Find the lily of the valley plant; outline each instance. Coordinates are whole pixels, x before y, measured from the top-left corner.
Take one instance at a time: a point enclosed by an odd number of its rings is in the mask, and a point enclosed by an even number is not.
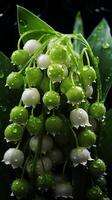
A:
[[[13,169],[16,177],[10,184],[10,194],[18,199],[28,199],[32,200],[49,199],[60,199],[95,200],[109,200],[108,191],[106,180],[106,172],[108,165],[112,160],[112,156],[110,150],[112,147],[112,123],[110,123],[112,116],[112,111],[107,109],[105,105],[105,101],[112,82],[112,41],[109,27],[106,21],[103,19],[86,41],[83,32],[83,26],[80,14],[77,15],[74,28],[74,32],[70,34],[63,34],[54,30],[53,28],[27,10],[18,6],[18,27],[20,35],[17,46],[17,50],[11,53],[10,61],[2,52],[0,56],[2,65],[0,76],[1,81],[0,92],[1,94],[0,102],[2,106],[1,115],[1,124],[5,142],[7,142],[7,149],[4,153],[2,162]],[[4,90],[5,99],[1,96]],[[4,119],[4,112],[8,117]],[[7,103],[4,110],[4,101]]]

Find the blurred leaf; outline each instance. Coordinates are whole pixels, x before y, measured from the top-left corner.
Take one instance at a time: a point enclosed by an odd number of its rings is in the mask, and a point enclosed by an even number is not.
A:
[[[2,134],[3,125],[4,127],[8,120],[9,111],[11,102],[10,101],[9,93],[10,93],[8,88],[6,86],[5,88],[6,81],[6,77],[7,77],[10,72],[11,74],[12,68],[12,66],[9,59],[1,52],[0,53],[0,120],[1,124],[0,129],[1,129],[0,131]]]
[[[0,54],[0,162],[3,158],[4,151],[5,151],[8,147],[7,143],[3,139],[3,135],[4,129],[7,124],[9,120],[9,114],[10,110],[13,105],[13,102],[14,96],[12,96],[12,94],[11,90],[8,89],[8,87],[5,87],[6,79],[6,78],[10,72],[11,74],[12,69],[12,65],[10,62],[10,61],[7,56],[5,56],[1,51]],[[0,169],[0,174],[1,178],[0,179],[0,188],[2,188],[2,190],[0,190],[0,198],[3,199],[9,199],[10,193],[10,184],[12,176],[11,171],[2,163],[1,162]]]
[[[99,68],[101,80],[102,88],[102,96],[103,100],[105,100],[109,90],[112,84],[112,40],[110,32],[110,29],[108,24],[106,20],[104,18],[97,26],[93,31],[90,36],[89,35],[88,41],[93,51],[94,55],[99,57]]]
[[[83,23],[82,18],[80,12],[78,12],[75,19],[75,23],[73,29],[73,33],[82,33],[80,34],[84,35],[83,27]],[[73,47],[74,45],[74,49],[77,53],[81,53],[80,52],[82,48],[82,45],[79,41],[75,40],[74,39]]]
[[[106,118],[104,124],[103,124],[101,129],[100,138],[99,153],[100,155],[104,160],[105,161],[109,163],[111,163],[112,161],[112,152],[111,154],[112,150],[112,109],[110,109],[106,114]]]
[[[17,6],[17,11],[18,27],[20,35],[20,36],[24,33],[30,31],[32,31],[32,33],[28,34],[27,37],[24,38],[24,42],[29,39],[33,38],[34,40],[34,38],[38,39],[40,37],[45,33],[48,33],[55,32],[55,30],[45,22],[28,10],[20,6]]]
[[[19,98],[20,94],[19,92],[15,90],[16,91],[11,90],[7,87],[5,87],[6,82],[6,78],[12,71],[12,65],[9,59],[6,55],[1,52],[0,53],[0,133],[1,133],[0,137],[2,136],[4,128],[7,124],[9,120],[9,116],[10,110],[18,101],[18,96]]]

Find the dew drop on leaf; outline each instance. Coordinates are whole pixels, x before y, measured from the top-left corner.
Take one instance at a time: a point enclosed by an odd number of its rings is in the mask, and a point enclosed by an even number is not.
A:
[[[102,44],[102,46],[105,50],[106,49],[110,47],[109,43],[105,42]]]
[[[4,74],[2,70],[0,70],[0,78],[4,78]]]
[[[107,82],[109,82],[110,78],[110,76],[109,76],[104,80]]]
[[[22,26],[25,28],[27,28],[27,23],[21,19],[20,18],[19,22],[21,25]]]
[[[2,106],[2,111],[5,112],[6,112],[7,108],[4,106]]]
[[[104,24],[100,24],[98,27],[99,31],[100,30],[104,28]]]
[[[0,13],[0,17],[3,17],[4,14],[2,13]]]

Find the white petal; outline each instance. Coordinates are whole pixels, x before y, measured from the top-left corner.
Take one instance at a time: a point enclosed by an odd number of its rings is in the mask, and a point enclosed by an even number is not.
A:
[[[82,124],[79,126],[84,127],[86,126],[86,124]]]
[[[13,165],[11,165],[13,169],[15,169],[19,167],[20,166],[18,166],[11,164]]]
[[[13,191],[10,195],[10,196],[14,196],[14,195]]]
[[[86,126],[93,126],[88,122],[87,121]]]
[[[9,142],[11,141],[6,138],[4,138],[8,144]]]
[[[85,166],[87,163],[87,161],[79,163],[83,165]]]
[[[90,161],[94,160],[94,159],[90,157],[88,160]]]
[[[79,127],[79,125],[73,125],[77,130]]]
[[[79,163],[73,163],[74,168],[75,167],[79,165]]]
[[[49,109],[47,110],[52,110],[54,107],[55,106],[51,106],[47,107]]]

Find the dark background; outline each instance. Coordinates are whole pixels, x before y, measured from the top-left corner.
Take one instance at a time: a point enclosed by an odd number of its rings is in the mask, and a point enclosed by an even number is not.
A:
[[[112,1],[108,0],[10,0],[8,1],[4,0],[0,0],[0,51],[3,51],[6,55],[10,57],[11,54],[16,48],[17,41],[19,37],[18,33],[17,24],[17,13],[16,6],[17,4],[23,6],[31,11],[37,15],[38,15],[56,30],[61,32],[64,33],[71,33],[73,29],[74,20],[77,12],[80,11],[83,19],[84,25],[84,29],[86,38],[87,38],[94,28],[104,16],[110,25],[111,31],[112,29]],[[110,98],[112,90],[110,90],[106,103],[106,104],[108,110],[111,106],[111,100]]]
[[[8,55],[10,55],[12,51],[16,48],[16,43],[19,36],[18,37],[17,25],[16,10],[16,6],[17,4],[23,6],[31,11],[37,15],[38,15],[56,30],[65,33],[71,33],[72,31],[75,16],[78,11],[81,11],[82,16],[84,23],[85,33],[86,37],[90,34],[93,29],[103,17],[105,17],[109,23],[109,24],[112,29],[112,2],[108,0],[54,0],[10,0],[8,1],[4,0],[0,0],[0,50],[7,54]]]
[[[83,19],[84,25],[85,37],[87,38],[92,31],[104,16],[105,17],[109,24],[112,31],[112,1],[110,0],[28,0],[11,0],[7,1],[3,0],[0,0],[0,51],[3,51],[6,55],[10,57],[12,52],[16,49],[16,46],[18,38],[19,38],[17,25],[17,21],[16,12],[17,14],[16,6],[17,4],[22,6],[28,9],[34,13],[35,14],[40,16],[40,18],[44,20],[56,30],[61,32],[64,33],[71,33],[73,29],[74,20],[77,12],[80,11]],[[111,108],[112,106],[112,102],[111,97],[112,89],[111,89],[108,95],[107,102],[106,100],[106,105],[107,109]],[[112,175],[110,170],[109,168],[109,173],[108,180],[110,191],[111,196],[112,194],[111,188],[112,184]],[[7,177],[7,182],[9,182],[12,176],[13,172],[9,171],[12,173],[8,175],[8,177],[5,173],[3,176],[6,180],[6,175]],[[3,199],[6,200],[8,199]]]

